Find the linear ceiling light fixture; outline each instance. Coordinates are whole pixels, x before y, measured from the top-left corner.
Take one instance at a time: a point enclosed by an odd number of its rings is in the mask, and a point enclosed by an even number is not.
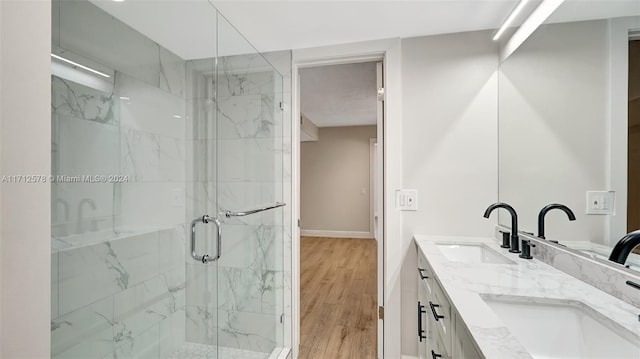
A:
[[[504,32],[509,27],[525,6],[529,1],[530,0],[521,0],[520,2],[509,15],[498,31],[496,33],[493,38],[494,41],[497,41]]]
[[[52,52],[51,57],[52,57],[59,60],[80,68],[95,74],[108,78],[112,77],[111,76],[102,72],[80,64],[62,57],[54,54]]]

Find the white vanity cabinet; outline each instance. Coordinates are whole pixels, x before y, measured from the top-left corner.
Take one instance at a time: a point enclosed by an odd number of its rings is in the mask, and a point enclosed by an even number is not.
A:
[[[455,332],[456,334],[453,339],[453,358],[460,359],[482,359],[483,357],[478,352],[472,340],[468,331],[460,319],[460,316],[456,314]]]
[[[461,320],[462,320],[450,303],[422,252],[418,249],[418,269],[417,273],[418,299],[416,310],[418,317],[418,353],[420,359],[484,359],[477,351],[469,334]]]

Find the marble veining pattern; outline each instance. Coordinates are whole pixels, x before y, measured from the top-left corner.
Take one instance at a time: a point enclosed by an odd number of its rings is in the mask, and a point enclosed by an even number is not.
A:
[[[185,314],[185,280],[184,255],[185,241],[181,234],[185,229],[183,225],[173,228],[128,236],[81,247],[73,247],[53,253],[53,264],[60,268],[51,268],[60,274],[55,277],[59,300],[55,302],[57,306],[52,312],[51,330],[52,340],[52,358],[159,358],[161,353],[173,352],[184,339],[184,329],[175,332],[174,328],[184,328]]]
[[[524,238],[530,239],[537,245],[532,250],[533,255],[538,259],[547,264],[612,295],[634,306],[640,308],[640,291],[627,285],[626,281],[630,280],[636,283],[640,283],[640,273],[637,274],[628,270],[620,268],[615,268],[616,264],[610,263],[602,264],[599,259],[590,258],[585,255],[578,255],[570,250],[560,246],[523,233],[519,235]]]
[[[188,61],[187,112],[191,117],[187,122],[187,179],[192,182],[187,187],[188,219],[207,213],[244,210],[283,199],[283,182],[284,164],[282,112],[278,104],[281,100],[279,76],[260,54],[222,57],[218,59],[218,77],[212,78],[205,70],[211,67],[207,60]],[[250,216],[224,219],[222,244],[223,255],[218,264],[217,271],[195,263],[187,265],[187,280],[200,283],[199,287],[187,285],[187,341],[264,352],[283,345],[283,325],[280,321],[284,306],[282,295],[284,287],[283,270],[284,210],[278,210]],[[201,234],[201,250],[212,250],[213,237],[204,227]]]
[[[538,260],[524,260],[501,249],[495,239],[463,237],[425,236],[415,235],[414,238],[419,250],[428,261],[448,298],[462,317],[478,347],[486,358],[499,359],[533,358],[483,300],[481,296],[514,296],[545,303],[551,300],[568,304],[579,302],[615,322],[619,329],[623,329],[626,336],[632,336],[636,342],[640,342],[640,323],[638,319],[639,309],[566,274]],[[478,264],[450,261],[436,248],[436,243],[465,243],[476,244],[481,243],[488,246],[504,256],[513,260],[516,264]]]
[[[180,252],[179,260],[166,261],[166,246],[162,244],[146,253],[139,252],[147,245],[157,245],[162,236],[141,246],[134,244],[129,253],[126,245],[98,243],[90,250],[86,246],[76,252],[58,253],[62,261],[76,266],[78,278],[63,270],[58,281],[67,284],[60,288],[65,315],[73,315],[91,307],[99,297],[113,301],[112,312],[100,317],[111,329],[111,339],[103,342],[114,344],[113,353],[99,353],[103,358],[149,357],[154,359],[167,352],[157,337],[179,337],[168,326],[183,327],[182,335],[195,318],[208,329],[208,341],[216,328],[210,327],[220,308],[212,306],[185,306],[184,284],[170,282],[171,273],[176,273],[175,263],[184,264],[186,242],[184,220],[185,207],[173,204],[171,199],[191,190],[180,185],[193,171],[185,171],[184,164],[190,160],[184,132],[186,120],[176,119],[175,115],[185,115],[183,99],[185,95],[185,61],[86,2],[62,2],[61,23],[66,27],[55,32],[60,46],[101,61],[115,70],[115,106],[122,107],[122,117],[111,120],[106,107],[82,108],[82,115],[91,121],[110,124],[116,121],[121,128],[117,150],[122,151],[119,170],[131,175],[131,183],[121,185],[112,191],[121,193],[122,202],[113,205],[123,208],[116,226],[131,225],[177,225],[182,235],[178,241],[183,247],[168,254]],[[243,160],[259,154],[259,163],[247,163],[240,168],[242,179],[251,174],[253,181],[263,181],[251,187],[257,197],[240,196],[252,207],[257,200],[281,198],[281,189],[268,183],[279,179],[282,168],[276,167],[275,173],[256,171],[264,166],[265,170],[282,161],[282,153],[271,149],[278,147],[283,127],[290,121],[280,121],[278,85],[273,78],[278,76],[259,54],[220,58],[220,76],[217,82],[219,101],[227,116],[228,131],[222,131],[220,138],[238,139],[241,146],[252,146],[247,153],[242,152]],[[262,215],[241,224],[247,226],[245,238],[252,242],[250,259],[240,269],[233,265],[223,268],[230,273],[242,273],[241,293],[245,289],[248,297],[232,296],[225,304],[233,303],[221,315],[221,338],[237,346],[260,349],[271,348],[275,345],[275,331],[281,336],[279,318],[282,307],[282,287],[282,246],[273,244],[274,236],[281,236],[283,216],[280,212],[274,215]],[[202,173],[203,184],[189,193],[198,204],[209,208],[216,200],[216,166]],[[216,163],[216,126],[205,127],[204,163]],[[221,114],[210,109],[218,104],[207,98],[206,124],[214,123]],[[67,327],[67,320],[59,320],[51,327],[57,331]],[[284,52],[284,61],[290,67],[291,52]],[[82,293],[80,288],[96,288],[94,294]],[[66,301],[75,294],[81,299],[75,302]],[[97,353],[89,352],[78,357],[94,357]],[[244,209],[235,202],[229,209]],[[163,208],[157,213],[150,213],[149,208]],[[221,358],[234,358],[221,350]],[[210,201],[197,199],[203,192]],[[254,259],[257,255],[269,257],[261,261]],[[216,287],[211,281],[199,285]]]
[[[106,93],[56,76],[52,76],[52,113],[56,116],[61,116],[113,125],[118,125],[118,102],[113,93]]]
[[[119,173],[119,160],[118,156],[120,115],[119,110],[119,101],[112,91],[106,92],[82,85],[53,75],[51,79],[52,133],[52,174],[58,176],[114,175]],[[66,183],[60,180],[51,184],[52,192],[52,233],[54,237],[64,237],[113,227],[113,183]]]

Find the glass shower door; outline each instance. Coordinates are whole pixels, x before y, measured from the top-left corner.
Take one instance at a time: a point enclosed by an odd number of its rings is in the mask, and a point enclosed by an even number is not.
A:
[[[223,17],[218,15],[218,54],[216,81],[217,124],[216,129],[216,185],[217,213],[222,222],[222,250],[217,269],[218,317],[218,341],[220,357],[229,358],[239,355],[254,358],[267,358],[278,347],[282,346],[283,284],[283,170],[282,77],[266,59]]]
[[[188,173],[192,176],[188,187],[188,215],[194,234],[194,250],[189,253],[187,265],[186,336],[187,343],[207,358],[266,358],[283,344],[283,212],[281,206],[283,191],[282,77],[261,54],[257,52],[237,30],[218,13],[216,24],[216,57],[187,61],[188,128],[192,141]]]
[[[218,302],[217,282],[220,225],[217,219],[216,175],[217,169],[216,132],[217,120],[216,97],[217,29],[217,10],[207,3],[208,11],[202,11],[203,18],[206,12],[206,25],[202,30],[207,32],[197,36],[208,41],[191,60],[186,61],[185,70],[186,132],[187,136],[186,157],[186,231],[187,235],[186,252],[185,343],[183,347],[182,357],[216,359],[220,357],[218,351],[218,318],[217,314]]]

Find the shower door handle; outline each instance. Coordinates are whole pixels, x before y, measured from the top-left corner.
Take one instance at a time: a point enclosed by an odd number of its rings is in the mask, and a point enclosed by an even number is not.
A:
[[[211,261],[215,261],[219,259],[221,255],[221,222],[217,218],[213,218],[208,215],[204,215],[195,219],[191,223],[191,257],[195,260],[201,262],[205,264]],[[216,227],[216,257],[211,257],[205,254],[203,255],[198,255],[195,248],[196,232],[196,228],[198,223],[202,223],[206,224],[210,223],[214,223]]]
[[[278,202],[274,203],[274,204],[254,209],[240,212],[236,212],[228,211],[224,212],[224,214],[226,218],[237,217],[241,217],[257,213],[268,210],[277,208],[282,207],[286,205],[286,203]]]

